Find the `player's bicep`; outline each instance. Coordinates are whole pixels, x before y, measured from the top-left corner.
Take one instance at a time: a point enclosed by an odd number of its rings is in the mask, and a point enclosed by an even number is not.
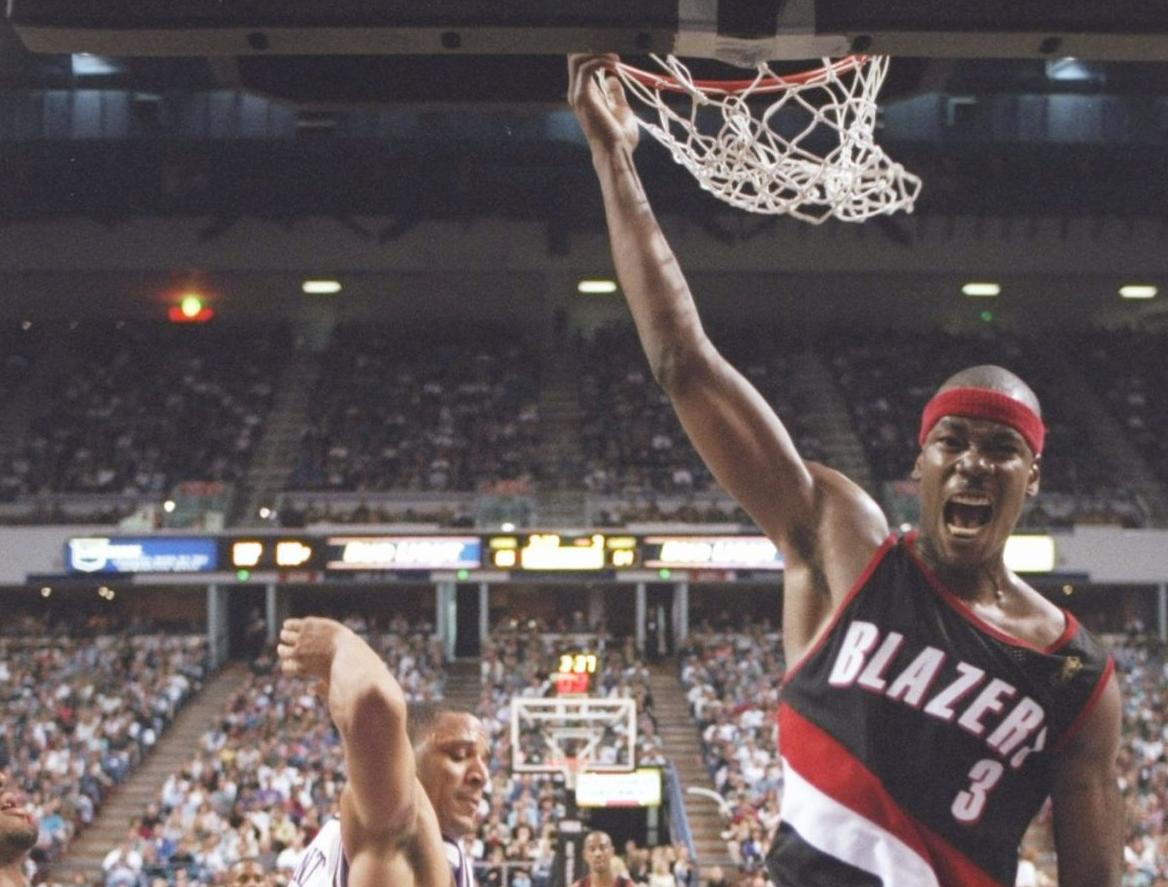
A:
[[[786,427],[760,393],[710,345],[687,357],[684,364],[671,369],[662,381],[689,439],[722,487],[733,496],[771,538],[786,538],[792,526],[810,520],[814,501],[813,476],[800,456]]]
[[[1116,778],[1116,762],[1120,741],[1121,704],[1117,679],[1113,674],[1083,728],[1060,755],[1056,765],[1052,800],[1060,886],[1065,887],[1115,887],[1120,883],[1123,840],[1123,805]]]

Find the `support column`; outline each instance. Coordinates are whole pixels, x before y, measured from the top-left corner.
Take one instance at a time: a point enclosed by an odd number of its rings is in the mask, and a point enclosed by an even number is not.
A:
[[[640,653],[645,654],[646,629],[645,627],[647,611],[647,590],[645,582],[638,582],[635,591],[635,636],[636,648]]]
[[[485,645],[489,635],[489,591],[490,585],[486,582],[479,583],[479,636],[481,645]]]
[[[675,647],[679,647],[688,637],[689,629],[689,581],[680,581],[675,584],[673,600],[673,626]]]
[[[266,638],[269,646],[277,640],[280,626],[285,616],[281,611],[278,588],[275,582],[266,584],[265,597]]]
[[[447,661],[452,661],[455,656],[455,650],[457,627],[457,604],[456,587],[454,583],[449,581],[436,582],[436,611],[435,628],[443,644],[444,653]]]
[[[228,656],[229,639],[227,590],[215,584],[209,584],[207,588],[207,633],[211,663],[213,668],[218,668],[225,662]]]
[[[1161,642],[1168,642],[1168,583],[1161,583],[1158,588],[1158,634]]]

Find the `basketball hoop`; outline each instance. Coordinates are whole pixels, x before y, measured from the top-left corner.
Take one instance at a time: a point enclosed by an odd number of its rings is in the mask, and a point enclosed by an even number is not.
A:
[[[795,74],[777,75],[766,62],[759,65],[753,78],[738,80],[697,80],[675,56],[651,56],[664,73],[653,73],[619,62],[614,69],[631,96],[656,113],[656,122],[639,117],[640,125],[669,150],[675,161],[687,168],[703,188],[736,208],[763,214],[786,214],[817,225],[830,217],[855,222],[898,211],[911,212],[922,181],[889,158],[875,141],[876,97],[889,68],[886,56],[850,56],[836,60],[824,59],[821,67]]]

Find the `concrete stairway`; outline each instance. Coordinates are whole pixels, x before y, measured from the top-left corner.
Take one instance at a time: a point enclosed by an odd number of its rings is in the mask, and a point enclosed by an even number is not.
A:
[[[201,736],[218,719],[229,699],[244,682],[248,674],[246,665],[233,661],[211,677],[197,697],[186,705],[146,759],[125,782],[114,790],[91,825],[72,844],[65,855],[54,867],[55,872],[97,872],[106,853],[123,839],[133,818],[140,815],[151,801],[156,800],[167,777],[184,765],[194,751]]]
[[[481,687],[480,665],[478,659],[464,660],[447,663],[446,670],[447,678],[445,690],[445,701],[453,707],[473,711],[480,697]]]
[[[237,494],[235,511],[232,516],[231,525],[252,526],[263,523],[258,517],[259,507],[272,505],[294,469],[303,431],[308,423],[308,415],[312,406],[312,395],[321,371],[318,355],[305,351],[296,351],[281,377],[271,410],[264,424],[264,433],[258,442],[252,462]]]
[[[823,444],[826,452],[825,463],[841,472],[874,496],[877,492],[862,443],[857,435],[844,399],[828,366],[817,352],[807,350],[796,355],[793,362],[794,377],[791,381],[792,389],[805,394],[809,411],[800,417],[804,423]]]
[[[576,381],[578,374],[575,351],[570,345],[548,347],[543,350],[540,366],[539,417],[541,432],[540,454],[542,486],[544,491],[579,487],[582,482],[583,455],[579,443],[580,411]],[[545,520],[542,501],[540,519]]]
[[[714,788],[702,760],[700,736],[684,695],[684,691],[676,672],[676,662],[654,664],[650,670],[650,684],[659,734],[663,741],[666,755],[676,768],[683,791],[691,787]],[[724,824],[716,803],[709,799],[687,793],[685,797],[685,807],[693,837],[698,862],[703,874],[716,863],[732,874],[735,868],[730,862],[726,843],[720,836]]]

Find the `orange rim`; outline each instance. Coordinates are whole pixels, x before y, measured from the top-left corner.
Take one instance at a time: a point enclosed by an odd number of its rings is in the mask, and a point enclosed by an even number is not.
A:
[[[826,78],[830,74],[842,74],[859,68],[868,63],[872,57],[864,55],[849,55],[828,65],[787,75],[735,80],[692,80],[692,86],[704,93],[734,95],[746,92],[763,93],[777,92]],[[652,90],[682,93],[690,91],[681,85],[677,79],[671,75],[653,73],[625,63],[617,63],[617,67],[629,77]]]

